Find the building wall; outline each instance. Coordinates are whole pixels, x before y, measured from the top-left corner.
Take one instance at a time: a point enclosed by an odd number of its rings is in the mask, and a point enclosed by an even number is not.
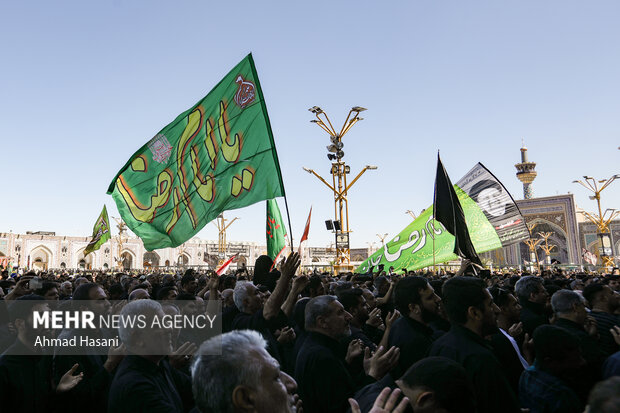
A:
[[[64,267],[70,269],[84,268],[97,270],[106,268],[111,269],[116,268],[116,259],[118,255],[118,242],[116,236],[102,245],[100,249],[84,257],[83,251],[90,241],[90,237],[76,237],[52,235],[26,234],[0,233],[0,256],[10,256],[9,261],[24,267],[40,269],[58,269]],[[169,266],[174,267],[181,261],[187,266],[201,266],[211,268],[217,267],[222,260],[239,253],[238,264],[244,263],[251,268],[259,256],[267,253],[267,247],[253,242],[229,242],[223,255],[219,253],[217,241],[193,238],[179,247],[154,250],[155,256],[148,254],[139,238],[130,237],[124,240],[121,254],[131,257],[130,269],[142,269],[155,265],[149,258],[159,259],[159,267]],[[302,266],[329,266],[334,259],[335,251],[327,248],[305,247],[302,253]],[[287,248],[284,254],[289,254]]]

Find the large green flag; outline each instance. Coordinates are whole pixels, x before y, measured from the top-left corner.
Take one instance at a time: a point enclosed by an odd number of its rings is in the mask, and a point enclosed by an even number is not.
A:
[[[478,254],[513,244],[530,237],[524,219],[514,201],[506,189],[493,174],[479,162],[462,178],[453,186],[462,207],[472,244]],[[455,239],[433,216],[433,208],[429,207],[395,237],[372,255],[358,267],[357,272],[367,272],[371,266],[383,264],[387,267],[393,266],[398,270],[403,268],[414,270],[457,259],[454,253]]]
[[[165,127],[133,155],[113,180],[108,190],[114,199],[120,213],[130,229],[142,239],[147,250],[177,246],[188,240],[223,211],[244,207],[260,201],[284,195],[282,179],[267,111],[251,53],[229,72],[204,98]]]
[[[267,202],[267,218],[266,229],[267,251],[267,255],[272,258],[275,264],[280,255],[286,247],[286,229],[277,203],[275,199],[269,199]]]
[[[91,240],[87,246],[84,251],[84,256],[85,256],[92,252],[97,250],[106,242],[111,238],[110,230],[109,219],[107,211],[105,204],[103,209],[95,224],[93,228],[93,234]]]

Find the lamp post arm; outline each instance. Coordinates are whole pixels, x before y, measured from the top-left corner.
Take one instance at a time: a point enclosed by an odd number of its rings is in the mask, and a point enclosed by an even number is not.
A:
[[[233,218],[223,229],[224,231],[228,229],[233,222],[234,222],[239,218],[237,217]]]
[[[312,174],[316,177],[322,182],[329,188],[334,192],[338,193],[337,192],[332,185],[329,184],[324,178],[317,174],[314,170],[310,169],[306,169],[304,168],[306,171]]]
[[[365,167],[364,167],[354,179],[350,182],[346,188],[345,187],[344,193],[347,193],[348,191],[354,184],[365,172],[365,171],[369,169],[369,167],[367,166]]]

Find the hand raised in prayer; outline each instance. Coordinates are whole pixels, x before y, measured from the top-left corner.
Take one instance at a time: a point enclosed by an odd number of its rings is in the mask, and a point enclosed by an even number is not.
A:
[[[405,397],[397,404],[398,399],[401,394],[401,390],[397,388],[392,390],[388,387],[384,388],[375,401],[369,413],[401,413],[405,411],[409,402],[409,398]],[[358,403],[354,399],[350,398],[348,399],[352,413],[361,413]]]
[[[189,342],[186,342],[183,344],[169,356],[169,361],[171,366],[177,369],[182,369],[188,364],[189,364],[193,355],[199,348],[193,343]]]
[[[530,338],[529,334],[525,332],[524,340],[522,346],[522,354],[525,359],[530,365],[533,364],[535,356],[533,338]]]
[[[283,344],[285,344],[290,343],[294,341],[296,337],[295,331],[291,327],[285,326],[280,332],[280,333],[277,338],[278,343]]]
[[[282,263],[281,268],[281,272],[282,276],[292,277],[296,272],[301,262],[299,254],[293,251]]]
[[[364,362],[364,367],[368,366],[367,374],[377,380],[379,380],[385,376],[397,363],[400,355],[400,349],[394,346],[387,350],[381,345],[372,356],[368,347],[365,351]],[[369,363],[365,363],[368,359]]]
[[[125,356],[126,350],[125,346],[126,345],[122,344],[117,347],[111,346],[109,349],[107,358],[104,364],[104,368],[110,372],[111,372],[115,369]]]
[[[305,289],[309,282],[309,278],[305,275],[300,275],[302,276],[295,277],[293,280],[292,289],[293,293],[298,294],[299,294]]]
[[[347,349],[347,353],[345,359],[348,364],[351,364],[357,357],[361,356],[364,350],[364,346],[361,340],[355,339],[350,342]]]
[[[378,328],[383,324],[383,320],[381,318],[381,311],[379,308],[375,308],[369,313],[369,317],[365,324],[367,324],[373,327]]]
[[[394,322],[400,317],[400,312],[397,310],[392,311],[394,312],[388,313],[386,320],[386,329],[390,329]]]
[[[59,383],[56,388],[56,392],[59,393],[66,392],[72,389],[82,380],[83,376],[83,372],[80,373],[74,376],[73,374],[79,366],[76,362],[68,372],[63,375]]]
[[[524,323],[520,322],[514,324],[509,328],[508,333],[511,337],[515,338],[520,337],[520,336],[523,332],[523,324]]]

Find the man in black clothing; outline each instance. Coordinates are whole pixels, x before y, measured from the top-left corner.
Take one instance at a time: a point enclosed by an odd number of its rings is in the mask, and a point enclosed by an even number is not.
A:
[[[549,295],[544,287],[542,278],[534,276],[523,276],[515,285],[515,293],[522,307],[520,318],[523,323],[523,329],[531,338],[534,330],[539,326],[545,324],[549,324],[545,307],[547,303]]]
[[[83,380],[73,389],[64,396],[71,403],[66,403],[65,413],[90,411],[90,413],[107,412],[107,403],[109,388],[116,368],[122,359],[124,348],[111,348],[107,356],[95,354],[54,355],[54,376],[57,380],[76,363],[79,365],[77,372],[83,373]],[[94,283],[87,283],[81,285],[76,289],[71,303],[74,311],[91,311],[98,316],[108,314],[109,304],[105,291],[98,285]],[[98,330],[89,330],[85,333],[77,329],[64,329],[57,338],[68,339],[84,335],[93,338],[111,338],[106,336],[106,332]],[[77,349],[72,353],[78,353]]]
[[[181,280],[181,292],[190,294],[195,295],[198,288],[198,283],[196,279],[195,274],[193,269],[188,269],[184,274]]]
[[[338,341],[350,334],[349,320],[351,316],[337,300],[335,296],[320,296],[309,300],[305,310],[305,325],[308,335],[303,344],[297,357],[295,372],[295,378],[299,386],[299,393],[303,401],[305,413],[344,413],[348,406],[348,399],[361,387],[381,378],[396,364],[399,352],[395,347],[386,352],[382,347],[364,365],[369,367],[367,372],[357,363],[362,352],[361,342],[357,341],[352,342],[345,353]],[[370,357],[368,350],[364,357]]]
[[[108,403],[108,413],[136,413],[140,412],[157,413],[180,413],[189,411],[193,405],[193,398],[191,392],[191,380],[189,376],[171,367],[165,357],[172,353],[171,337],[172,331],[168,329],[141,328],[122,325],[119,329],[119,335],[129,353],[119,365],[111,385]],[[162,319],[164,313],[160,304],[151,300],[136,300],[127,304],[120,313],[123,318],[143,316],[147,325],[151,327],[154,317]]]
[[[584,403],[568,385],[573,379],[585,362],[581,354],[579,343],[575,336],[564,329],[553,325],[544,325],[537,328],[534,334],[535,361],[521,376],[519,386],[519,399],[522,407],[529,409],[531,413],[578,413],[583,412]]]
[[[369,347],[372,351],[376,350],[377,345],[379,344],[383,335],[383,330],[380,330],[377,326],[382,324],[379,310],[374,311],[372,319],[370,318],[367,305],[361,289],[356,288],[341,292],[338,297],[338,300],[352,317],[350,321],[351,334],[346,340],[347,344],[353,340],[361,340],[365,347]]]
[[[292,313],[297,296],[305,286],[299,283],[305,278],[299,277],[289,293],[291,280],[300,264],[300,259],[298,253],[291,253],[282,265],[281,275],[273,292],[263,304],[263,296],[255,285],[248,281],[240,281],[236,283],[233,295],[236,308],[227,311],[223,316],[224,320],[229,326],[229,330],[243,330],[248,329],[260,332],[268,343],[268,352],[279,362],[283,362],[274,333],[286,326]]]
[[[517,399],[502,371],[501,366],[484,337],[497,331],[497,324],[496,319],[499,309],[494,303],[491,295],[486,288],[484,281],[471,277],[454,277],[445,283],[443,289],[443,303],[452,324],[451,330],[434,342],[429,352],[430,356],[441,356],[449,358],[457,362],[463,366],[473,384],[478,409],[479,413],[519,412]]]
[[[4,412],[36,413],[40,412],[53,411],[61,402],[61,393],[72,389],[81,379],[82,375],[72,376],[78,366],[75,365],[61,377],[56,387],[52,377],[52,360],[51,356],[43,354],[44,349],[35,345],[37,337],[51,338],[51,331],[41,328],[33,329],[32,311],[42,312],[49,311],[48,303],[41,297],[36,295],[27,295],[17,299],[10,308],[10,318],[17,331],[17,337],[14,343],[0,357],[0,408]]]
[[[499,307],[501,312],[498,316],[497,321],[499,331],[490,336],[491,343],[495,354],[513,390],[518,397],[519,380],[522,373],[529,365],[528,361],[522,355],[519,344],[521,339],[523,329],[520,317],[521,307],[517,300],[509,291],[502,288],[493,288],[491,291],[495,304]],[[528,357],[532,358],[529,352]],[[529,349],[526,344],[525,349]],[[527,338],[529,342],[529,336]]]
[[[600,347],[606,358],[619,350],[620,346],[615,341],[609,329],[620,325],[620,317],[614,313],[620,305],[620,295],[614,291],[607,285],[600,283],[593,283],[584,288],[583,295],[588,302],[591,309],[590,315],[596,320],[598,333],[600,336]]]
[[[388,345],[400,348],[400,356],[397,370],[393,373],[398,377],[415,363],[426,356],[433,342],[433,331],[428,324],[434,316],[438,315],[440,308],[441,300],[424,277],[410,276],[399,281],[395,288],[394,295],[395,306],[402,316],[394,322],[388,337]]]
[[[472,413],[476,412],[472,386],[463,367],[451,360],[443,357],[427,357],[417,362],[410,367],[400,379],[394,381],[389,373],[379,381],[363,388],[354,397],[362,413],[370,412],[376,399],[386,386],[392,390],[399,388],[403,395],[409,399],[408,412],[419,413]]]
[[[585,402],[590,391],[594,384],[601,379],[602,365],[605,359],[604,355],[600,348],[597,338],[597,333],[596,322],[593,318],[588,316],[586,309],[584,300],[578,293],[568,290],[560,290],[553,294],[551,301],[552,307],[556,317],[555,325],[564,329],[570,332],[578,338],[582,354],[586,362],[586,365],[578,376],[578,382],[574,383],[575,390],[582,399]]]

